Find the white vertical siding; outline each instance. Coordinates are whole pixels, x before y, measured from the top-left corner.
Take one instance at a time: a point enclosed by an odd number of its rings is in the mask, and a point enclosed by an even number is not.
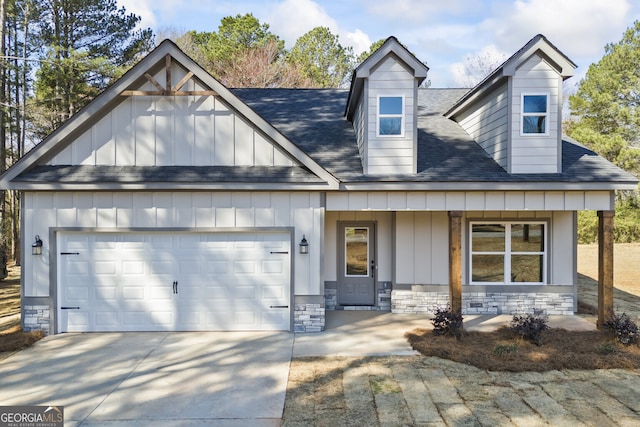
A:
[[[463,112],[457,120],[462,127],[499,165],[506,169],[508,162],[508,121],[509,117],[508,102],[508,87],[506,83],[497,88],[478,103],[477,107]]]
[[[552,221],[552,234],[550,240],[551,255],[550,282],[555,284],[575,285],[577,264],[577,236],[575,212],[553,212]]]
[[[448,284],[448,217],[446,212],[398,212],[396,216],[395,231],[397,241],[395,254],[393,256],[396,263],[396,276],[393,282],[404,284]]]
[[[50,161],[51,165],[165,166],[172,165],[254,166],[292,166],[294,161],[266,138],[248,122],[224,103],[219,97],[207,96],[170,97],[152,96],[123,97],[121,102]],[[187,72],[175,62],[172,67],[173,81],[179,81]],[[185,90],[207,90],[191,80],[184,86]],[[165,83],[165,74],[163,69],[153,77],[161,84]],[[147,82],[137,89],[144,90],[156,90],[151,83]]]
[[[249,227],[295,227],[294,243],[295,295],[320,295],[322,287],[322,241],[324,234],[324,211],[319,193],[299,192],[294,193],[276,192],[247,192],[239,193],[205,192],[26,192],[24,198],[24,235],[31,239],[37,234],[44,240],[43,255],[39,257],[25,256],[25,297],[49,296],[50,228],[77,227],[95,229],[112,229],[147,228],[151,231],[166,228],[200,229],[222,227],[242,228]],[[298,255],[297,244],[304,234],[310,244],[309,255]]]
[[[513,124],[511,132],[511,148],[510,173],[559,173],[559,160],[560,152],[561,119],[559,115],[562,98],[561,80],[557,72],[541,57],[534,55],[519,67],[512,79],[511,102],[511,119]],[[521,122],[522,94],[549,94],[549,109],[547,119],[548,135],[521,135]]]
[[[409,174],[416,173],[416,136],[414,131],[416,108],[415,93],[416,83],[412,74],[393,56],[389,56],[376,67],[369,77],[368,86],[368,96],[367,151],[365,156],[366,162],[365,168],[369,174]],[[404,135],[400,137],[377,137],[378,96],[404,96]]]

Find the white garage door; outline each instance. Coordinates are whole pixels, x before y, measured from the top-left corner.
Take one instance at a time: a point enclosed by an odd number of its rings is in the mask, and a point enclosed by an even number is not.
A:
[[[58,332],[118,331],[290,330],[290,290],[291,286],[290,253],[290,238],[288,233],[274,232],[244,233],[92,233],[69,232],[58,234]]]

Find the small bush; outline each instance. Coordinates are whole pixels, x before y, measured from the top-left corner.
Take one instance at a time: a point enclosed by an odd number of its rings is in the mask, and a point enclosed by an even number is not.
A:
[[[608,318],[603,325],[605,329],[609,330],[617,341],[625,345],[629,345],[637,342],[639,337],[639,332],[638,327],[634,321],[629,318],[629,316],[624,313],[620,315],[613,313]]]
[[[616,347],[613,343],[604,343],[595,347],[595,349],[596,353],[604,355],[614,354],[618,351]]]
[[[549,329],[546,317],[540,315],[528,314],[514,314],[511,323],[511,328],[519,335],[525,339],[530,341],[539,346],[542,344],[542,333]]]
[[[516,343],[512,343],[510,344],[496,344],[492,350],[492,354],[495,356],[507,356],[513,353],[517,353],[518,347]]]
[[[463,326],[463,318],[461,314],[452,312],[449,305],[445,308],[437,308],[434,312],[435,317],[432,319],[433,327],[433,334],[441,336],[455,336],[458,340],[462,338]]]

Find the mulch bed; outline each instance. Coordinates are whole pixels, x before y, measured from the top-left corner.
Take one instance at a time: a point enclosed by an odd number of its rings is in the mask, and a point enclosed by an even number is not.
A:
[[[562,329],[549,329],[542,334],[542,345],[538,346],[521,338],[510,328],[505,327],[493,332],[465,332],[459,341],[453,337],[433,335],[432,330],[417,329],[405,335],[414,349],[424,355],[437,357],[475,366],[484,370],[517,372],[528,371],[544,371],[568,369],[609,369],[613,368],[632,369],[640,369],[640,346],[636,345],[625,346],[614,341],[610,333],[599,331],[569,331]]]
[[[19,327],[15,327],[1,332],[0,333],[0,352],[12,352],[21,350],[30,347],[34,343],[44,337],[44,331],[37,331],[25,332]]]

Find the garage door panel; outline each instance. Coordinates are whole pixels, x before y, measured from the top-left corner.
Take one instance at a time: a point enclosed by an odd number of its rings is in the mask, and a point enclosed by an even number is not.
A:
[[[90,327],[89,314],[85,312],[81,312],[69,310],[65,310],[67,315],[69,328],[69,332],[82,332]]]
[[[120,325],[120,320],[118,314],[114,312],[111,311],[107,312],[95,312],[95,324],[97,328],[102,329],[112,328],[116,328]]]
[[[95,289],[95,299],[98,301],[113,302],[117,302],[118,289],[114,286],[97,286]]]
[[[174,313],[170,311],[152,311],[151,314],[152,323],[159,326],[163,326],[169,329],[171,329],[174,324]]]
[[[173,298],[173,294],[172,287],[166,286],[161,287],[157,286],[153,286],[149,288],[152,301],[171,301]]]
[[[76,247],[78,255],[60,256],[58,306],[80,306],[81,310],[64,310],[60,315],[59,331],[79,331],[250,330],[290,330],[290,237],[289,233],[112,233],[61,233],[58,247],[62,253]],[[271,306],[288,307],[275,309]]]

